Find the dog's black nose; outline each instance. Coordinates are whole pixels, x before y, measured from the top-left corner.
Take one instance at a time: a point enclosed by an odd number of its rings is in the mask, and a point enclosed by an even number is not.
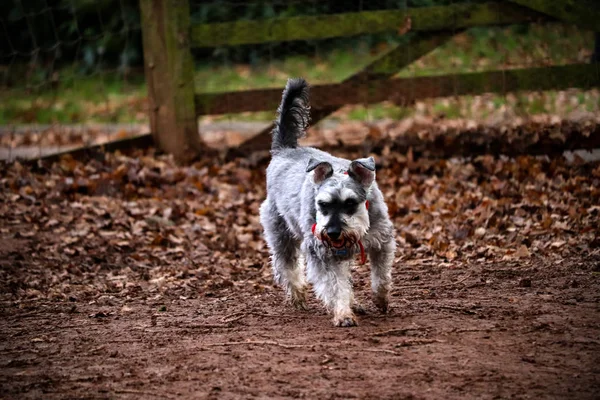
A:
[[[339,227],[332,226],[327,228],[327,234],[331,239],[336,240],[341,236],[341,228]]]

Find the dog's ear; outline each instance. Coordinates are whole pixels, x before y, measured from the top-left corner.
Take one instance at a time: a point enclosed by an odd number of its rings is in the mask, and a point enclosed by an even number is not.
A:
[[[372,184],[375,179],[375,161],[373,157],[372,157],[353,160],[348,171],[349,176],[359,182],[362,186],[368,187]]]
[[[308,163],[306,171],[308,173],[313,171],[313,180],[315,184],[319,184],[333,175],[333,167],[329,162],[319,161],[311,157]]]

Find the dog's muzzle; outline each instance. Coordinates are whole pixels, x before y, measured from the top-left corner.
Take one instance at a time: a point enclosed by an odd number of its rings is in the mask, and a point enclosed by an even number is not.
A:
[[[316,232],[316,223],[312,227],[312,234],[326,246],[333,255],[343,257],[347,256],[357,249],[360,253],[361,262],[363,265],[366,261],[366,257],[364,247],[360,239],[356,236],[343,233],[336,241],[327,235],[326,229],[324,229],[320,232]]]

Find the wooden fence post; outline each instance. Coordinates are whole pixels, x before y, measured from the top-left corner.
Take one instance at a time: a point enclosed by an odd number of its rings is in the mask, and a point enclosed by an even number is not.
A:
[[[200,139],[194,100],[194,68],[189,39],[190,29],[190,13],[189,0],[140,0],[145,71],[148,89],[151,130],[155,144],[163,151],[173,154],[178,161],[185,162],[197,157],[205,148]]]

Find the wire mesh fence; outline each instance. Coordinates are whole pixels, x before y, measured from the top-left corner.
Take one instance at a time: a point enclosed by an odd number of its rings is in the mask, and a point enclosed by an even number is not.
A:
[[[469,131],[523,134],[533,122],[536,136],[543,127],[564,125],[565,121],[593,131],[600,121],[599,69],[554,70],[541,68],[549,66],[581,66],[589,63],[594,51],[594,33],[588,26],[562,22],[551,16],[507,2],[437,0],[321,1],[190,1],[179,2],[189,8],[189,40],[182,45],[193,55],[194,66],[191,80],[177,84],[194,88],[196,116],[188,116],[211,147],[238,147],[260,132],[268,132],[281,89],[289,76],[303,76],[315,87],[312,95],[314,128],[306,143],[356,145],[387,139],[396,141],[411,135],[410,146],[416,145],[413,139]],[[165,26],[141,23],[140,5],[134,0],[14,0],[0,4],[0,22],[3,33],[0,43],[0,159],[29,158],[125,139],[148,132],[149,120],[148,85],[144,72],[142,29],[161,30]],[[591,74],[595,81],[582,78]]]
[[[30,158],[63,151],[78,146],[87,146],[144,130],[139,124],[147,121],[144,99],[141,41],[138,3],[130,0],[109,1],[47,0],[16,0],[1,3],[0,8],[0,22],[3,33],[0,37],[1,99],[0,114],[2,159],[17,157]]]

